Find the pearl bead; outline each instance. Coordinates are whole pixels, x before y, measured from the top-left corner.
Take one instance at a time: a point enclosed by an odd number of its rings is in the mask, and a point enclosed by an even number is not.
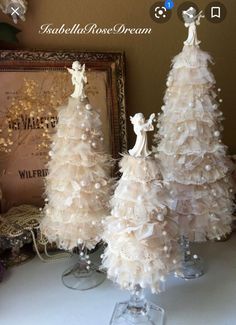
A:
[[[101,188],[101,184],[99,183],[95,183],[95,189],[100,189]]]
[[[88,132],[89,132],[89,128],[86,128],[85,131]]]
[[[220,143],[222,143],[222,140],[217,141]]]
[[[220,92],[221,92],[221,88],[218,88],[217,91]]]
[[[234,191],[231,187],[229,190],[230,193],[233,193]]]
[[[162,233],[163,236],[166,236],[167,234],[166,230],[165,232],[164,230]]]
[[[83,187],[87,186],[86,185],[86,183],[83,179],[81,182],[80,180],[80,185]]]
[[[193,107],[193,103],[191,101],[189,104],[189,107]]]
[[[164,218],[163,214],[159,213],[157,215],[157,220],[159,221],[163,221],[164,219]]]
[[[219,137],[220,136],[220,132],[219,131],[215,131],[214,134],[215,137]]]
[[[165,110],[165,106],[163,105],[161,108],[162,112],[163,111]]]
[[[84,252],[80,252],[80,256],[84,256]]]
[[[91,142],[93,143],[91,144],[93,148],[96,148],[97,144],[95,142]]]
[[[44,201],[47,202],[50,200],[47,198],[45,198]]]
[[[84,142],[87,138],[87,135],[86,134],[82,134],[81,137],[81,138]]]
[[[206,165],[205,168],[206,171],[209,171],[213,168],[209,165]]]
[[[177,264],[177,262],[174,258],[173,263],[173,264]]]
[[[222,103],[223,101],[223,99],[219,99],[219,102]]]
[[[142,201],[142,196],[138,196],[137,199],[139,202]]]
[[[92,225],[96,225],[96,222],[94,221],[92,221]]]
[[[160,112],[156,115],[160,116],[162,114]]]
[[[194,254],[193,257],[194,259],[198,259],[198,255]]]
[[[85,108],[88,110],[91,110],[92,108],[93,107],[89,104],[86,104]]]
[[[104,140],[103,136],[102,138],[101,136],[100,141],[103,142]]]
[[[87,264],[89,264],[90,266],[91,262],[90,259],[89,261],[88,259]]]
[[[179,133],[180,132],[182,131],[182,127],[178,127],[177,129]]]
[[[168,247],[166,246],[164,246],[163,249],[164,251],[168,251]]]
[[[82,128],[85,128],[85,124],[83,122],[81,125]]]

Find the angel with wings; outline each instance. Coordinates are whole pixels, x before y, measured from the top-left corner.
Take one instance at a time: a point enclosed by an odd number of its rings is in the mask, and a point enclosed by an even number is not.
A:
[[[130,118],[131,122],[133,125],[134,131],[136,135],[137,136],[135,145],[129,152],[130,155],[136,157],[142,157],[144,158],[151,154],[151,151],[148,150],[147,132],[150,131],[154,131],[153,120],[155,117],[155,113],[151,114],[151,115],[147,121],[145,119],[143,114],[142,113],[138,113],[131,117]]]
[[[183,11],[183,18],[185,23],[185,27],[188,28],[188,37],[186,41],[185,40],[184,45],[193,45],[197,46],[202,42],[198,40],[197,34],[197,30],[196,26],[199,25],[200,25],[200,19],[205,17],[202,13],[202,11],[199,12],[199,14],[196,14],[196,9],[192,7],[185,11]]]
[[[76,98],[81,98],[82,100],[87,97],[85,93],[85,86],[87,82],[87,77],[85,73],[85,63],[82,67],[78,60],[72,63],[72,69],[68,68],[67,69],[70,74],[71,74],[72,84],[75,86],[74,91],[71,95],[71,97]]]

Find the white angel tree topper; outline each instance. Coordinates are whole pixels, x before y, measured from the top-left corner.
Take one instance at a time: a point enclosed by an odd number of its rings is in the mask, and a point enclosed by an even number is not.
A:
[[[46,179],[46,197],[45,216],[42,222],[41,227],[42,231],[50,242],[56,242],[59,247],[67,250],[71,250],[79,245],[92,250],[101,239],[102,229],[102,220],[107,214],[107,199],[109,196],[109,181],[110,167],[108,161],[108,157],[104,152],[102,125],[98,112],[90,105],[84,89],[87,80],[85,72],[85,65],[81,66],[79,62],[73,62],[72,69],[68,69],[72,76],[72,82],[76,88],[70,97],[67,106],[61,108],[59,112],[59,121],[50,152],[51,159],[48,165],[49,170],[49,174]]]
[[[192,241],[202,241],[221,237],[231,231],[231,222],[233,191],[230,174],[231,164],[226,155],[226,147],[222,142],[221,136],[223,115],[219,108],[223,100],[218,98],[221,89],[216,89],[214,75],[209,71],[208,63],[212,61],[210,55],[199,48],[200,42],[197,37],[196,26],[200,24],[201,12],[197,15],[194,7],[182,13],[188,30],[188,37],[184,44],[183,51],[173,59],[173,67],[169,74],[167,82],[167,89],[164,100],[163,112],[158,121],[159,132],[156,136],[156,140],[159,145],[157,149],[157,155],[161,162],[164,180],[169,183],[168,187],[175,202],[172,208],[174,214],[178,217],[181,233]]]

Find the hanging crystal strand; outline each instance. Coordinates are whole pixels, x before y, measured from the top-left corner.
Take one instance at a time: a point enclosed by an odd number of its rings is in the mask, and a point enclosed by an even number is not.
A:
[[[62,281],[65,286],[71,289],[78,290],[86,290],[91,289],[101,284],[106,279],[106,275],[102,272],[99,269],[91,260],[88,250],[85,244],[79,244],[77,248],[79,259],[78,263],[64,272],[62,275]]]
[[[190,247],[190,243],[187,237],[185,236],[181,236],[180,244],[182,248],[182,252],[183,256],[182,261],[182,265],[179,272],[177,272],[177,276],[187,280],[189,279],[193,279],[201,277],[204,273],[203,261],[198,255],[194,254],[191,253]]]

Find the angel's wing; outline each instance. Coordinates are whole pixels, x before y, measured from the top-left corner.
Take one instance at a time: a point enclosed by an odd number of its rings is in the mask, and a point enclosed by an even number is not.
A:
[[[74,70],[69,68],[67,68],[68,72],[73,75]]]

